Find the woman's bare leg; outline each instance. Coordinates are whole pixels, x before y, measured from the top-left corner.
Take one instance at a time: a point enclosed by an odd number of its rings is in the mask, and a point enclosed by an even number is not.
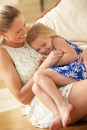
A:
[[[66,127],[67,123],[70,122],[70,113],[72,110],[73,106],[71,104],[64,101],[62,96],[57,88],[57,86],[55,84],[49,77],[45,76],[44,75],[39,73],[40,74],[36,73],[34,76],[34,80],[45,93],[52,98],[52,99],[55,103],[57,107],[58,111],[59,110],[62,121],[63,127]]]
[[[87,116],[87,94],[86,96],[87,92],[87,80],[81,80],[83,81],[79,81],[74,84],[69,97],[69,101],[74,107],[71,112],[71,122],[68,124],[72,124],[82,119]],[[51,124],[51,128],[53,128],[49,130],[58,130],[57,126],[58,126],[57,124],[57,120],[56,120]]]
[[[69,98],[69,102],[73,104],[74,105],[74,109],[71,114],[72,118],[72,122],[70,123],[73,123],[85,117],[86,115],[87,117],[87,80],[81,80],[83,81],[79,81],[75,83],[71,91]]]

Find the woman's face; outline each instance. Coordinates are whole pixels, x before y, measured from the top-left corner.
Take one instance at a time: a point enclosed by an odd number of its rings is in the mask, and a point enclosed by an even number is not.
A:
[[[47,55],[53,50],[53,46],[51,42],[51,38],[44,39],[40,38],[38,38],[32,42],[31,46],[37,51],[41,54]]]
[[[18,44],[19,42],[19,44],[25,42],[25,37],[27,33],[27,29],[25,20],[23,16],[21,15],[19,15],[19,16],[15,18],[13,22],[11,28],[10,26],[10,30],[9,28],[8,31],[4,33],[4,36],[7,42],[12,44],[16,44],[14,43]]]

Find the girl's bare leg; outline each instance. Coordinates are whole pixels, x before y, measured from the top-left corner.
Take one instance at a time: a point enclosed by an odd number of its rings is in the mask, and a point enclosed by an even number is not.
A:
[[[50,78],[54,81],[56,85],[61,86],[63,86],[76,81],[75,79],[66,77],[67,76],[64,76],[53,70],[49,69],[46,69],[38,71],[38,73],[42,74]]]
[[[34,93],[42,102],[47,108],[53,112],[56,117],[57,124],[57,128],[58,128],[62,127],[62,123],[59,112],[55,103],[52,99],[52,98],[47,95],[35,82],[32,88],[32,89]],[[50,130],[52,128],[51,124],[50,126]],[[48,101],[48,102],[47,103],[47,101]]]
[[[35,83],[34,83],[32,87],[33,92],[42,102],[46,107],[47,105],[47,109],[48,107],[55,115],[59,115],[59,113],[57,107],[55,103],[49,95],[41,89],[41,87]],[[47,103],[47,101],[48,101],[48,102]]]
[[[40,74],[36,73],[34,76],[34,80],[45,93],[47,93],[48,97],[49,95],[55,103],[56,105],[58,110],[59,110],[62,121],[63,127],[67,127],[65,126],[67,125],[71,118],[70,117],[70,113],[72,110],[73,106],[71,104],[64,101],[59,91],[58,90],[56,85],[55,84],[49,77],[45,76],[44,75],[39,73]]]
[[[72,124],[86,117],[87,117],[87,94],[86,96],[87,92],[87,80],[81,80],[83,81],[79,81],[74,84],[69,97],[69,101],[74,107],[71,112],[71,122],[68,124]],[[58,130],[57,126],[58,122],[57,121],[59,120],[56,119],[53,123],[52,121],[51,127],[52,129],[50,130]]]

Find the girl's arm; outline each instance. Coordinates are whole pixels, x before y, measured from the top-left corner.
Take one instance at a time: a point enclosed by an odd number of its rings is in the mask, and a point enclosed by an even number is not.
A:
[[[68,64],[74,61],[78,58],[78,56],[76,52],[72,46],[67,43],[66,42],[63,38],[58,37],[54,39],[53,44],[54,48],[62,50],[64,53],[60,60],[58,62],[58,66]]]
[[[30,102],[34,95],[32,91],[33,79],[29,80],[27,84],[23,85],[21,80],[14,66],[13,62],[11,58],[8,54],[5,49],[1,48],[0,49],[0,75],[1,75],[3,79],[6,84],[6,85],[8,88],[19,101],[24,104],[28,104]]]
[[[55,65],[56,67],[57,63],[63,55],[63,51],[61,50],[52,50],[54,51],[50,51],[52,52],[46,57],[44,59],[41,65],[40,64],[39,71],[41,69],[45,69],[53,65]]]
[[[79,63],[84,62],[84,64],[87,72],[87,49],[83,49],[83,51],[79,58],[79,62],[77,63],[81,64]]]

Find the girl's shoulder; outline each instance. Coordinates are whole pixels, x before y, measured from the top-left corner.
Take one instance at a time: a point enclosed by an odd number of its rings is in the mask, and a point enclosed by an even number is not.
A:
[[[53,40],[66,40],[64,38],[58,35],[53,35],[52,37],[51,35],[52,43],[55,41]]]

